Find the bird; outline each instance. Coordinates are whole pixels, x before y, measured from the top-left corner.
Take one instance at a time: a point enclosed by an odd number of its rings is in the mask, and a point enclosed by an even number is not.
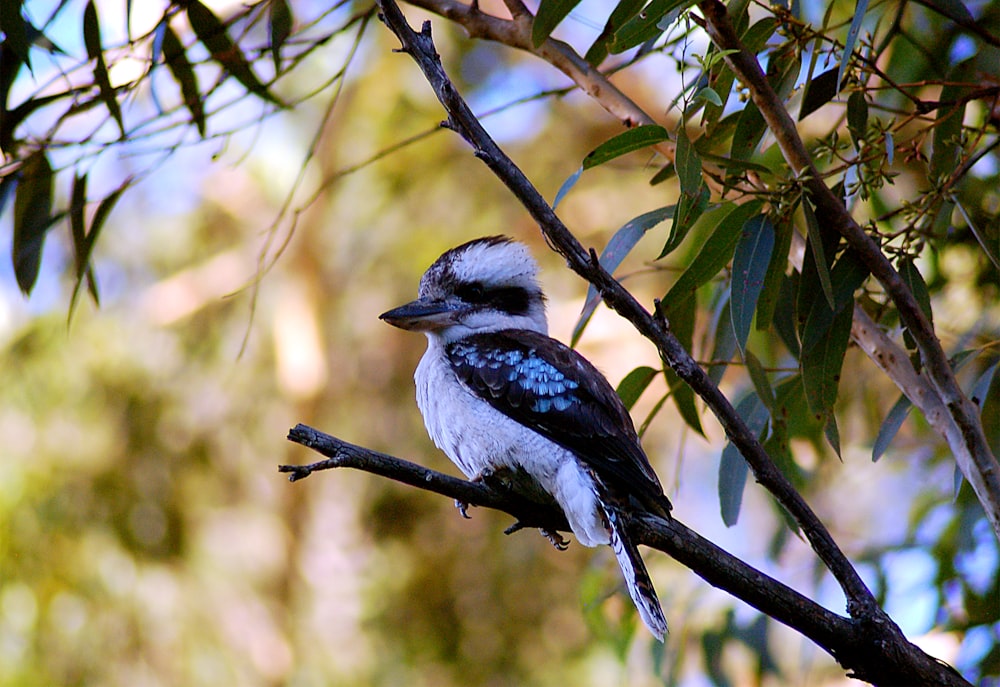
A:
[[[480,480],[496,471],[519,470],[527,473],[562,510],[574,536],[584,547],[611,545],[637,612],[654,637],[663,642],[668,624],[640,553],[625,528],[631,507],[668,519],[672,507],[643,449],[627,409],[603,374],[579,353],[548,335],[545,298],[538,280],[538,265],[527,246],[506,236],[486,236],[447,250],[429,266],[420,280],[417,299],[381,314],[380,319],[398,328],[425,333],[428,346],[414,373],[418,406],[431,439],[469,479]]]

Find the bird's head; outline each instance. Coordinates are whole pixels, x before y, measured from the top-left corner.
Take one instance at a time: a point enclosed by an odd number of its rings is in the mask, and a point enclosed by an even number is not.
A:
[[[544,297],[537,280],[538,266],[525,245],[504,236],[492,236],[473,240],[445,252],[428,268],[421,279],[417,299],[380,315],[380,319],[403,329],[421,331],[450,343],[473,334],[513,329],[527,329],[547,334]]]

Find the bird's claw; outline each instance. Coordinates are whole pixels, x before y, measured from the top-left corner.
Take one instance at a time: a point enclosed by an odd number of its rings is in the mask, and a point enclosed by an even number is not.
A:
[[[568,549],[570,543],[561,534],[554,530],[540,529],[541,534],[546,537],[555,548],[560,551],[564,551]]]
[[[549,541],[557,550],[564,551],[569,547],[569,542],[560,534],[557,531],[539,528],[539,532],[549,540]],[[528,527],[525,523],[518,521],[504,530],[504,535],[510,535]]]
[[[465,519],[471,519],[471,517],[468,513],[469,503],[462,501],[456,498],[454,502],[456,508],[458,509],[461,515]]]

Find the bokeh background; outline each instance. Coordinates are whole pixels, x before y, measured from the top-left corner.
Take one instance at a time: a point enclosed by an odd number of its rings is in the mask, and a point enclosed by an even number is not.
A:
[[[202,143],[190,128],[93,154],[91,185],[113,189],[129,174],[143,177],[115,207],[94,254],[101,307],[84,298],[68,322],[73,258],[61,225],[46,246],[39,284],[29,300],[19,293],[8,259],[0,261],[0,686],[61,685],[413,685],[819,685],[850,684],[830,658],[655,552],[646,556],[672,628],[665,646],[656,645],[637,623],[610,553],[574,545],[562,554],[532,532],[503,536],[508,517],[478,510],[463,521],[448,500],[362,473],[336,470],[291,485],[275,467],[318,458],[284,439],[288,428],[301,421],[349,441],[455,473],[427,438],[414,402],[411,376],[425,341],[378,322],[377,314],[413,297],[422,270],[444,249],[474,237],[504,232],[531,245],[542,266],[553,336],[568,341],[582,307],[587,287],[547,250],[529,216],[454,134],[436,129],[443,113],[410,58],[392,52],[396,40],[373,18],[361,32],[346,31],[315,52],[277,89],[288,96],[319,90],[290,111],[265,117],[254,99],[236,97]],[[897,394],[856,351],[849,352],[839,411],[844,460],[809,442],[794,446],[809,499],[908,635],[939,657],[972,671],[995,644],[995,629],[969,634],[947,627],[948,609],[969,614],[964,584],[995,602],[997,544],[966,493],[953,500],[953,468],[920,419],[910,420],[881,462],[870,461],[872,438]],[[724,438],[713,418],[703,417],[707,440],[685,429],[669,402],[645,431],[644,443],[682,522],[840,613],[844,599],[759,488],[749,484],[739,525],[727,530],[719,517],[716,477]],[[550,200],[589,151],[619,129],[594,102],[573,94],[531,99],[484,119],[486,126]],[[638,214],[676,201],[674,185],[649,186],[649,158],[638,154],[585,174],[558,210],[584,244],[601,248],[616,229]],[[435,19],[435,37],[447,68],[479,113],[567,84],[546,65],[487,44],[471,43],[457,28]],[[995,292],[974,281],[973,252],[958,244],[937,263],[948,284],[936,292],[934,315],[945,336],[975,318],[996,324]],[[602,306],[579,345],[615,384],[638,364],[658,365],[654,349]],[[697,232],[673,259],[653,265],[663,236],[645,238],[618,272],[645,304],[661,294],[698,241]],[[666,113],[680,77],[644,78],[677,67],[661,55],[622,75],[619,83],[650,112]],[[138,121],[177,97],[175,85],[162,74],[133,97],[124,115]],[[366,5],[293,4],[299,21],[343,22]],[[80,54],[81,36],[70,15],[49,33],[68,52]],[[601,26],[583,3],[566,29],[590,36]],[[134,2],[131,30],[141,34],[163,9]],[[58,69],[41,59],[19,87],[32,92]],[[105,27],[124,26],[123,2],[98,2]],[[632,413],[640,425],[666,390],[657,382]],[[763,358],[780,370],[783,353],[775,342],[756,341]],[[722,384],[734,399],[749,386],[744,374],[731,371]],[[58,3],[31,0],[26,11],[40,19]],[[348,65],[344,80],[327,85],[332,72]],[[3,230],[0,253],[9,254],[10,232]],[[708,360],[712,347],[699,341],[698,358]],[[413,24],[426,15],[404,6]]]

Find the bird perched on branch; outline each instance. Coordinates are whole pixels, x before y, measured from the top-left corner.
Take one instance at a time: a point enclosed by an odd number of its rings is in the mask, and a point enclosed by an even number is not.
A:
[[[668,626],[639,551],[625,530],[628,510],[637,507],[667,518],[671,506],[642,448],[628,412],[606,378],[580,354],[547,335],[544,296],[537,280],[538,266],[525,245],[500,235],[471,241],[445,252],[423,273],[417,299],[379,316],[398,328],[425,332],[429,345],[416,370],[417,402],[432,440],[472,480],[499,470],[525,470],[560,506],[576,538],[585,546],[611,545],[630,594],[646,627],[662,642]]]

